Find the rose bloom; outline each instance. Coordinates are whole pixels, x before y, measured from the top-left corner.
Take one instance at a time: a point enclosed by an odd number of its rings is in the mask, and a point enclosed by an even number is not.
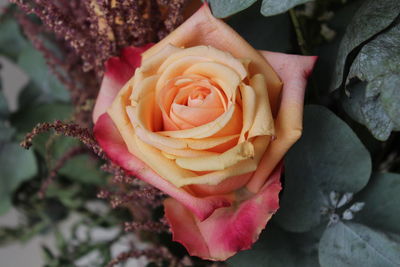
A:
[[[129,47],[123,50],[120,58],[110,58],[106,65],[106,71],[93,114],[95,137],[110,159],[129,173],[160,189],[171,197],[164,201],[165,214],[172,231],[174,240],[183,244],[191,255],[212,260],[224,260],[241,250],[250,248],[279,206],[280,178],[283,156],[301,135],[303,103],[306,80],[317,58],[289,55],[255,50],[224,22],[213,17],[207,5],[203,5],[199,10],[178,28],[159,43],[139,48]]]

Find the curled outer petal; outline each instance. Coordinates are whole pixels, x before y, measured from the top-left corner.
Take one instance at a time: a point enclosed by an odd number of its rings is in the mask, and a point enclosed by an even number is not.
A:
[[[282,159],[285,154],[294,143],[300,138],[302,131],[302,123],[304,99],[304,95],[308,76],[310,75],[317,59],[315,56],[302,56],[262,51],[263,56],[269,61],[281,78],[284,82],[279,110],[275,120],[276,138],[269,146],[263,156],[256,171],[247,186],[248,190],[253,192],[257,192],[265,182],[269,174]]]
[[[178,188],[161,177],[140,160],[129,152],[120,134],[108,114],[106,113],[101,115],[94,127],[94,131],[95,137],[109,158],[116,164],[124,169],[130,174],[137,177],[161,190],[181,203],[201,220],[208,218],[213,213],[215,209],[230,206],[230,201],[228,197],[222,196],[213,196],[202,198],[195,197],[184,189]]]
[[[96,122],[100,115],[106,112],[107,109],[111,104],[121,88],[132,76],[136,68],[140,67],[141,63],[141,54],[154,44],[148,44],[141,47],[127,47],[122,50],[120,57],[113,57],[108,60],[105,64],[105,72],[101,86],[92,115],[93,117],[93,121]]]
[[[249,249],[257,239],[271,217],[279,207],[278,196],[281,189],[280,178],[282,168],[280,164],[268,179],[268,181],[257,194],[246,196],[248,192],[239,192],[236,194],[244,194],[247,199],[240,202],[240,205],[234,205],[216,210],[210,217],[203,221],[201,221],[179,202],[174,199],[170,198],[164,201],[165,213],[173,234],[173,239],[183,244],[192,256],[197,256],[205,259],[216,260],[225,260],[233,255],[240,250]]]

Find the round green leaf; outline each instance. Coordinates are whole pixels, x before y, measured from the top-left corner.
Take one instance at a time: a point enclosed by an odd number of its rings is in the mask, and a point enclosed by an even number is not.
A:
[[[319,261],[322,267],[351,267],[355,266],[372,267],[382,266],[391,267],[400,266],[400,245],[398,236],[390,236],[357,223],[346,223],[340,222],[327,228],[321,239],[319,246]]]
[[[18,25],[13,16],[13,12],[9,11],[3,15],[0,19],[0,54],[4,55],[13,60],[16,60],[19,54],[22,50],[28,46],[28,42],[26,40],[22,35]]]
[[[18,60],[18,64],[25,72],[31,79],[36,86],[41,89],[43,93],[49,96],[53,100],[64,101],[68,101],[70,98],[68,91],[65,88],[60,82],[53,74],[48,67],[45,59],[41,53],[32,47],[26,47],[19,55]]]
[[[7,101],[2,90],[1,79],[0,81],[0,120],[8,118],[9,114],[9,110]]]
[[[0,181],[0,215],[8,210],[11,202],[10,201],[12,194],[18,187],[21,183],[31,178],[36,174],[38,169],[34,154],[31,150],[25,150],[15,143],[0,143],[0,174],[1,172]]]
[[[360,194],[358,201],[361,201],[365,203],[365,207],[355,216],[357,220],[366,224],[382,230],[400,233],[400,174],[390,173],[376,173],[371,177],[371,182]]]
[[[305,106],[303,135],[288,153],[285,160],[285,171],[284,190],[281,199],[281,207],[274,218],[284,229],[295,232],[302,232],[307,231],[321,223],[320,208],[326,205],[326,197],[331,191],[346,192],[358,192],[366,185],[371,173],[371,160],[368,152],[349,126],[329,110],[321,106]]]
[[[243,10],[247,8],[257,1],[258,0],[243,0],[239,1],[235,0],[209,0],[209,1],[213,15],[218,18],[224,18],[234,14]]]
[[[317,245],[321,235],[320,230],[301,234],[287,233],[272,223],[269,223],[261,235],[259,239],[250,250],[240,252],[227,261],[229,266],[237,267],[258,266],[267,266],[276,267],[280,266],[291,267],[303,266],[312,267],[319,267],[318,260]]]
[[[336,90],[342,83],[345,79],[347,75],[345,72],[348,65],[354,59],[354,55],[360,47],[368,43],[368,41],[391,25],[398,15],[400,11],[400,6],[396,0],[383,0],[379,1],[373,0],[364,1],[364,3],[355,14],[352,20],[346,30],[346,32],[341,42],[337,59],[334,79],[331,88],[332,90]]]
[[[294,252],[291,246],[291,243],[285,233],[277,227],[269,224],[261,235],[259,240],[254,245],[252,249],[240,252],[227,261],[229,266],[236,267],[248,267],[249,265],[254,266],[288,266],[286,267],[294,266],[296,261]]]
[[[98,162],[92,158],[88,155],[80,155],[74,157],[66,162],[66,164],[60,169],[59,174],[66,176],[71,179],[82,183],[100,185],[104,184],[106,181],[105,176],[105,172],[101,171],[98,165]]]
[[[310,1],[312,0],[282,0],[278,1],[274,0],[263,0],[261,9],[261,13],[265,16],[270,16],[279,14],[285,12],[290,9],[297,5],[299,5]]]
[[[44,104],[26,107],[22,107],[21,110],[11,116],[11,123],[19,132],[24,134],[32,129],[37,123],[46,122],[54,122],[54,120],[63,120],[68,119],[71,115],[73,110],[72,106],[68,104],[58,103],[52,103],[50,104]]]
[[[399,117],[400,113],[400,95],[397,89],[400,82],[399,70],[400,68],[400,46],[398,45],[400,41],[400,23],[380,34],[361,49],[350,68],[345,88],[349,91],[350,99],[355,97],[355,101],[347,101],[347,105],[353,102],[354,106],[350,109],[358,109],[359,111],[349,113],[356,120],[363,123],[378,140],[386,140],[390,135],[392,130],[400,129],[400,121]],[[357,91],[362,87],[364,92],[360,95]]]
[[[292,37],[292,24],[288,14],[283,14],[271,17],[265,17],[261,15],[259,11],[260,5],[257,3],[240,13],[227,19],[227,23],[245,39],[256,49],[273,51],[276,52],[289,52],[293,50]]]

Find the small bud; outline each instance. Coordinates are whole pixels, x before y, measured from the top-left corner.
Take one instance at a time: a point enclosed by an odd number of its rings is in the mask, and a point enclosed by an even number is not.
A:
[[[353,212],[358,212],[362,210],[365,205],[365,203],[363,202],[357,202],[353,204],[349,209]]]
[[[343,206],[351,201],[353,197],[353,193],[345,193],[341,198],[338,203],[337,206],[339,208]]]
[[[344,211],[342,215],[342,218],[345,220],[351,220],[355,217],[354,216],[351,210],[348,209]]]

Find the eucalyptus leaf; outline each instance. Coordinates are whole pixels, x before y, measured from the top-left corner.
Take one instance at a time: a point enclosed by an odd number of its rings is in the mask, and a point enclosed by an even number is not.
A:
[[[275,15],[286,12],[288,10],[298,5],[311,1],[312,0],[263,0],[262,2],[261,13],[265,16],[270,16]]]
[[[247,8],[257,1],[258,0],[239,0],[241,1],[233,0],[207,0],[210,4],[213,15],[218,18],[224,18],[234,14],[243,10]]]
[[[54,101],[69,101],[70,97],[68,92],[65,88],[55,76],[51,72],[49,68],[46,63],[46,61],[42,54],[33,47],[29,46],[20,53],[18,57],[18,64],[25,72],[31,79],[31,80],[36,86],[42,90],[42,92]]]
[[[4,120],[4,119],[8,118],[9,114],[9,110],[8,106],[7,101],[3,92],[1,89],[2,89],[1,84],[1,79],[0,81],[0,120]]]
[[[106,181],[105,172],[101,171],[97,161],[88,155],[80,155],[74,157],[66,162],[66,164],[60,169],[59,174],[66,176],[73,180],[81,183],[97,185],[104,185]]]
[[[288,14],[283,14],[271,17],[265,17],[261,15],[259,11],[261,2],[258,2],[240,13],[227,19],[227,23],[256,49],[278,52],[289,52],[293,50],[292,37],[292,23]]]
[[[400,94],[398,89],[400,84],[400,45],[400,23],[376,37],[362,48],[351,66],[346,84],[351,98],[352,94],[356,94],[357,101],[356,105],[352,109],[359,109],[355,113],[351,113],[355,119],[365,125],[378,140],[386,140],[392,131],[400,128]],[[359,90],[363,90],[361,96]]]
[[[24,134],[30,131],[37,123],[48,122],[54,122],[54,120],[65,120],[69,118],[72,114],[73,109],[71,105],[63,103],[52,103],[50,104],[45,104],[23,107],[16,113],[11,116],[11,123],[19,132]]]
[[[5,142],[10,142],[15,133],[15,129],[9,126],[7,122],[0,120],[0,143]]]
[[[396,232],[400,234],[400,174],[390,173],[375,173],[371,179],[371,183],[360,193],[359,200],[365,203],[365,207],[356,215],[356,219],[364,224],[386,231]]]
[[[29,150],[25,150],[15,143],[0,143],[0,205],[0,215],[6,212],[10,207],[11,202],[10,200],[14,191],[16,190],[21,183],[25,181],[34,177],[37,173],[38,169],[35,157],[33,151]]]
[[[319,261],[322,267],[351,267],[355,266],[372,267],[378,266],[393,267],[400,265],[400,244],[397,237],[385,234],[367,227],[360,224],[347,222],[340,222],[327,228],[321,239],[319,247]]]
[[[13,11],[8,10],[8,12],[4,12],[4,15],[0,19],[0,54],[6,56],[10,59],[15,61],[20,53],[28,46],[28,42],[22,35],[19,26],[13,16]]]
[[[260,236],[259,240],[255,244],[252,249],[241,252],[227,260],[229,266],[240,267],[255,266],[263,266],[278,267],[282,266],[289,267],[305,266],[310,267],[319,267],[318,258],[318,242],[322,233],[319,228],[307,233],[297,234],[284,232],[284,231],[272,223],[269,223],[267,227]]]
[[[346,30],[346,32],[341,42],[337,59],[334,79],[331,87],[332,91],[338,89],[347,76],[345,72],[347,64],[351,63],[352,59],[352,54],[357,53],[357,49],[364,44],[365,44],[372,38],[390,26],[399,15],[400,11],[400,6],[396,0],[383,0],[379,1],[373,0],[366,0],[355,14],[352,20]]]
[[[229,266],[236,267],[248,267],[250,262],[252,266],[285,266],[290,267],[295,266],[296,262],[295,252],[291,246],[291,243],[286,233],[281,230],[277,227],[272,225],[268,225],[261,235],[258,241],[254,245],[251,250],[248,250],[240,252],[227,261]]]
[[[307,231],[321,223],[321,208],[328,206],[329,192],[334,191],[343,193],[348,192],[359,192],[367,183],[371,173],[371,160],[368,152],[350,127],[329,110],[321,106],[311,105],[305,107],[303,136],[288,153],[285,159],[285,170],[284,189],[281,199],[281,207],[273,218],[280,226],[289,231],[298,232]]]
[[[41,89],[31,81],[25,86],[24,86],[18,96],[18,108],[19,106],[22,110],[26,107],[27,107],[40,104],[49,103],[53,101],[52,97],[43,93]]]

